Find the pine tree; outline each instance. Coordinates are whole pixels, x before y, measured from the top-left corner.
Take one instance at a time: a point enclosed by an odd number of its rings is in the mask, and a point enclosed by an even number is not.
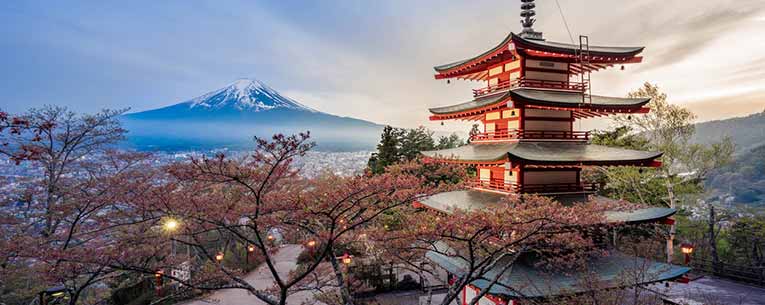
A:
[[[387,125],[383,130],[380,143],[377,146],[377,152],[372,154],[368,163],[368,165],[371,171],[376,174],[382,173],[386,167],[399,161],[400,157],[398,149],[399,143],[399,136],[401,132],[397,129]]]
[[[435,142],[432,137],[433,132],[422,126],[415,129],[401,130],[400,146],[400,150],[399,150],[401,158],[408,160],[412,160],[418,157],[421,151],[432,150],[435,148]]]

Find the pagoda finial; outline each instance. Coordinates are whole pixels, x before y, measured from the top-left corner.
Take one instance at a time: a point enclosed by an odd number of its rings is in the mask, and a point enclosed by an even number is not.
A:
[[[521,0],[522,3],[520,16],[524,18],[520,21],[524,29],[520,34],[523,38],[532,39],[543,40],[542,32],[538,32],[534,31],[532,27],[536,20],[537,19],[531,18],[536,14],[534,9],[535,7],[534,0]]]

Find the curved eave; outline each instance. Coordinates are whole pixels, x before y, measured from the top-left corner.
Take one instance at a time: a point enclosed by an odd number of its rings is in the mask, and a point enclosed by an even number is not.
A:
[[[545,52],[558,53],[575,56],[578,55],[579,49],[579,45],[546,41],[525,39],[511,32],[510,37],[516,49],[528,49]],[[611,57],[629,58],[640,54],[644,49],[644,47],[620,47],[598,46],[589,46],[589,50],[590,56]]]
[[[502,40],[503,41],[493,48],[474,57],[434,67],[434,69],[437,73],[434,78],[439,79],[450,78],[475,72],[477,66],[507,51],[510,51],[509,46],[512,40],[512,33]]]
[[[507,160],[507,151],[516,143],[499,143],[495,144],[474,144],[464,145],[456,148],[428,151],[422,151],[421,154],[428,158],[435,159],[446,162],[464,163],[473,164],[502,163]]]
[[[625,223],[629,224],[652,223],[668,218],[674,215],[677,211],[671,208],[663,208],[653,207],[651,208],[646,208],[627,211],[609,211],[605,212],[605,217],[609,223]]]
[[[509,91],[510,98],[515,102],[531,105],[554,107],[561,107],[585,109],[596,109],[606,111],[611,110],[615,111],[624,110],[639,110],[650,101],[650,98],[631,98],[611,97],[595,95],[591,95],[591,102],[583,100],[582,93],[569,91],[559,91],[538,89],[522,88],[517,88]]]
[[[502,143],[467,144],[456,148],[420,152],[426,157],[444,162],[475,164],[500,164],[508,160],[522,164],[529,167],[548,165],[595,166],[617,166],[621,165],[642,166],[658,166],[656,159],[662,156],[662,152],[640,151],[585,143],[571,142],[556,142],[520,141],[522,142]]]
[[[540,165],[567,165],[600,166],[632,165],[637,166],[654,166],[654,160],[662,156],[662,152],[639,151],[592,144],[581,143],[520,142],[512,147],[508,152],[509,159],[523,164]]]
[[[468,118],[473,116],[482,114],[483,112],[502,108],[510,98],[510,92],[501,92],[494,94],[480,97],[470,101],[454,105],[445,106],[441,107],[429,108],[429,112],[434,115],[430,116],[430,120],[440,120],[449,119]]]

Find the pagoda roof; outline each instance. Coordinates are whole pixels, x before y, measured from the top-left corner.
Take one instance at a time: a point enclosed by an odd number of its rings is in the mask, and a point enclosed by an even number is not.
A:
[[[521,87],[484,96],[481,96],[469,101],[453,105],[432,108],[428,109],[434,115],[430,119],[445,119],[463,117],[470,117],[505,106],[508,101],[513,101],[517,107],[521,104],[527,105],[533,108],[546,108],[577,111],[576,117],[589,117],[611,113],[644,112],[649,108],[643,108],[650,100],[650,98],[628,98],[593,95],[587,102],[583,101],[582,93],[573,91],[561,91],[525,88]]]
[[[558,91],[539,89],[518,88],[510,90],[510,94],[514,102],[522,102],[528,104],[547,106],[572,107],[591,108],[637,108],[641,107],[649,102],[651,98],[634,98],[612,97],[595,95],[591,95],[591,101],[583,103],[582,92],[562,91]]]
[[[503,102],[510,98],[510,92],[506,91],[490,95],[482,96],[474,99],[470,101],[448,106],[429,108],[429,111],[434,114],[448,114],[457,113],[470,110],[476,110],[483,107],[489,106]],[[581,101],[581,94],[580,99]]]
[[[527,39],[510,32],[498,45],[476,56],[446,64],[434,67],[437,79],[458,77],[485,72],[487,66],[514,58],[516,53],[530,56],[563,58],[569,61],[574,61],[578,58],[579,44],[562,43],[533,39]],[[643,51],[644,47],[619,47],[590,45],[589,50],[589,56],[588,61],[592,64],[597,65],[586,69],[596,70],[613,64],[639,62],[640,58],[634,57]]]
[[[578,56],[580,46],[577,44],[564,43],[533,39],[527,39],[513,33],[510,33],[511,39],[514,44],[516,49],[530,49],[540,51],[565,54]],[[641,53],[644,49],[644,47],[622,47],[589,45],[589,50],[590,56],[617,57],[631,57]]]
[[[500,205],[505,197],[514,195],[483,191],[472,189],[438,193],[418,201],[418,203],[437,211],[450,214],[456,210],[463,210],[468,211],[494,208]],[[624,223],[633,224],[657,221],[671,216],[675,214],[677,210],[670,208],[650,207],[637,209],[621,211],[605,211],[604,215],[606,219],[606,223]],[[607,201],[616,201],[610,198],[599,196],[565,195],[558,196],[548,196],[564,204],[569,205],[590,200]]]
[[[503,39],[499,44],[492,48],[476,56],[469,58],[446,64],[435,66],[434,69],[439,72],[442,72],[459,67],[468,63],[474,62],[483,59],[489,55],[503,51],[509,51],[509,44],[512,40],[513,34],[511,33]]]
[[[479,279],[469,283],[480,289],[488,288],[493,278],[509,264],[513,264],[504,274],[500,275],[498,282],[489,288],[489,293],[493,295],[499,295],[511,298],[545,298],[565,296],[587,292],[592,289],[587,285],[583,285],[582,280],[596,274],[598,283],[597,290],[605,289],[624,288],[677,279],[690,271],[691,268],[663,263],[640,257],[630,256],[611,249],[607,254],[593,256],[585,261],[586,269],[570,268],[556,272],[548,272],[543,268],[537,266],[539,260],[529,253],[524,253],[514,261],[509,255],[499,261]],[[446,255],[451,249],[443,242],[435,243],[436,251],[431,250],[426,253],[426,257],[452,274],[460,276],[466,272],[468,263],[464,258],[454,255]],[[624,277],[638,270],[641,275],[637,282],[624,283]]]
[[[641,151],[577,142],[541,142],[522,141],[512,143],[470,144],[455,148],[421,152],[427,157],[450,160],[465,163],[474,163],[497,162],[507,160],[522,161],[527,164],[563,164],[586,165],[597,165],[633,163],[643,164],[661,156],[661,152]]]

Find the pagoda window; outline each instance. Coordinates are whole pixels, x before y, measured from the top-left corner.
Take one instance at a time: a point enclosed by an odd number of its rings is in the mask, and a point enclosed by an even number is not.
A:
[[[525,171],[523,178],[524,184],[573,184],[578,183],[577,178],[577,170],[555,170],[551,171],[545,170],[541,170],[539,171]]]
[[[514,118],[518,116],[518,111],[514,109],[510,109],[512,110],[503,110],[502,113],[502,118]]]
[[[512,71],[518,69],[520,69],[520,60],[514,60],[516,61],[509,62],[504,65],[504,71]]]
[[[510,120],[508,121],[507,122],[507,128],[508,130],[513,129],[519,129],[519,120]]]
[[[512,184],[517,183],[517,175],[511,170],[505,170],[504,173],[504,180],[505,184]]]
[[[487,168],[480,168],[479,171],[479,179],[482,181],[490,181],[491,179],[491,169]]]
[[[568,63],[560,62],[545,61],[528,59],[526,62],[526,68],[536,68],[550,70],[554,70],[563,71],[567,73],[569,69]]]
[[[547,72],[535,71],[526,71],[526,78],[530,79],[541,80],[553,81],[566,82],[569,80],[569,75],[566,73]]]
[[[511,72],[509,75],[509,80],[514,80],[520,78],[520,71],[514,71],[516,72]]]
[[[525,130],[534,131],[571,131],[571,123],[568,121],[559,121],[537,120],[527,120],[524,122]]]
[[[494,132],[496,129],[496,124],[494,123],[486,123],[485,126],[485,132],[490,133],[490,132]]]
[[[490,112],[486,114],[486,120],[496,120],[500,119],[500,112]]]
[[[496,66],[498,67],[490,68],[488,72],[489,76],[493,76],[499,74],[503,72],[503,66]]]
[[[497,77],[493,78],[490,78],[488,82],[489,86],[494,86],[498,85],[499,81],[499,78]]]
[[[526,109],[526,117],[543,118],[571,118],[571,111],[559,110],[537,109]]]

